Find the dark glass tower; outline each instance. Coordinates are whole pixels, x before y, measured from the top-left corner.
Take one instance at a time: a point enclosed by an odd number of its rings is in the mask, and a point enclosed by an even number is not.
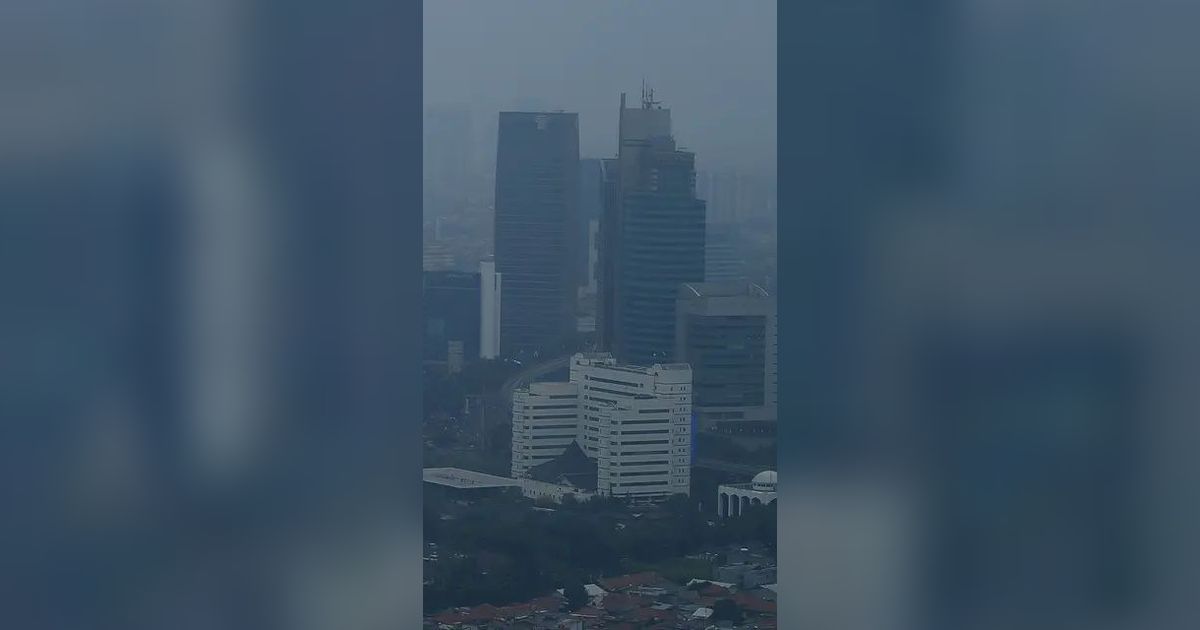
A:
[[[501,312],[501,353],[508,356],[535,353],[552,354],[560,351],[574,325],[574,308],[579,265],[576,258],[581,232],[578,226],[579,178],[578,115],[573,113],[501,112],[499,119],[495,204],[495,269],[504,276]]]
[[[611,186],[602,233],[604,241],[601,322],[602,343],[622,362],[647,365],[672,359],[675,345],[675,294],[680,284],[705,280],[705,203],[696,197],[694,153],[679,150],[671,134],[670,110],[660,108],[647,93],[640,109],[627,109],[622,95],[620,122],[620,142],[615,181]]]
[[[438,361],[447,360],[450,342],[462,342],[463,354],[466,359],[473,360],[479,358],[481,321],[481,310],[480,273],[425,271],[424,276],[423,296],[425,339],[424,356],[426,360]]]

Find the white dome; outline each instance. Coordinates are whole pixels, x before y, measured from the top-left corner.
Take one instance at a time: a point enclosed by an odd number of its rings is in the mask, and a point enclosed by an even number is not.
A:
[[[775,492],[777,484],[777,471],[768,470],[759,473],[752,478],[752,486],[753,490]]]

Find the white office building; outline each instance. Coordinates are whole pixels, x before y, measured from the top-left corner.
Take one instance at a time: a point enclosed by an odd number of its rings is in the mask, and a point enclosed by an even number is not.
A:
[[[595,468],[595,492],[602,495],[628,497],[637,500],[651,500],[689,492],[692,442],[691,409],[691,368],[686,364],[655,365],[648,367],[618,365],[610,354],[590,353],[572,357],[569,383],[537,383],[514,393],[512,470],[514,477],[537,476],[539,469],[555,471],[554,459],[566,454],[574,442]]]
[[[516,390],[513,394],[512,443],[512,474],[514,478],[526,478],[531,468],[561,455],[571,443],[577,439],[579,427],[578,387],[573,383],[533,383],[528,388]]]
[[[496,272],[494,259],[488,259],[480,262],[480,316],[480,359],[493,359],[500,355],[500,322],[501,274]]]

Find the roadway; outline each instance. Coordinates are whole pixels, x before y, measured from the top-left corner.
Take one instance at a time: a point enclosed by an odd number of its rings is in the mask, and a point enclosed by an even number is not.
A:
[[[572,355],[568,354],[526,367],[504,382],[500,390],[501,400],[510,404],[513,390],[555,371],[563,369],[569,366]]]

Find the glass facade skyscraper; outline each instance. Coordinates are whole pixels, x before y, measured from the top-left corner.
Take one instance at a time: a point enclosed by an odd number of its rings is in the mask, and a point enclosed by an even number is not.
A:
[[[627,108],[622,94],[619,149],[615,180],[610,180],[605,219],[601,232],[603,238],[601,329],[601,341],[620,361],[647,365],[672,359],[675,345],[675,294],[681,283],[703,281],[705,272],[705,203],[695,195],[695,154],[678,149],[671,134],[670,113],[645,96],[640,110]]]
[[[499,117],[495,202],[495,270],[504,277],[504,290],[501,296],[501,353],[508,356],[538,352],[545,354],[558,352],[574,328],[576,292],[579,277],[577,255],[582,233],[578,225],[579,138],[578,115],[573,113],[502,112]]]

